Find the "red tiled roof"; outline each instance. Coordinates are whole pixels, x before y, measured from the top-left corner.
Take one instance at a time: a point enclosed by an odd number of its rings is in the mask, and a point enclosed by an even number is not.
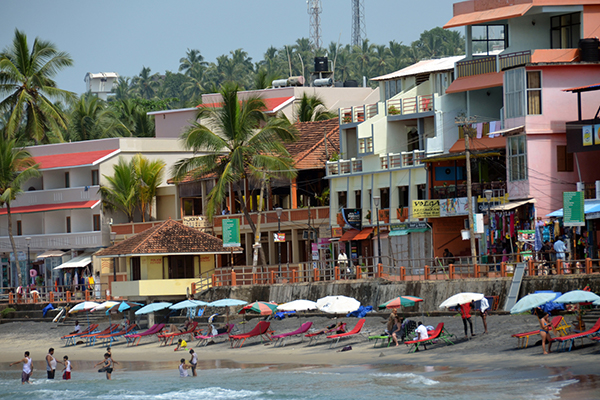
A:
[[[330,120],[309,122],[299,122],[295,124],[298,131],[298,140],[292,143],[286,144],[286,148],[293,158],[297,169],[313,169],[324,168],[327,160],[327,155],[325,151],[325,137],[327,137],[327,151],[330,157],[333,153],[339,152],[339,122],[338,117]]]
[[[188,227],[177,221],[170,219],[159,225],[155,226],[110,247],[106,248],[95,254],[100,257],[134,255],[167,254],[230,254],[233,249],[233,253],[239,253],[243,251],[242,247],[227,248],[223,247],[223,241],[218,238],[200,231],[194,228]]]
[[[66,203],[54,204],[50,204],[36,205],[15,207],[11,207],[11,214],[16,214],[33,213],[51,211],[61,210],[76,209],[82,209],[93,208],[100,203],[100,200],[91,200],[93,201],[70,202]],[[8,213],[6,208],[0,208],[0,215],[4,215]]]
[[[34,157],[35,162],[40,164],[40,170],[42,170],[81,166],[95,165],[113,153],[116,153],[120,150],[114,149],[109,150],[103,150],[87,152],[71,153],[53,155],[39,156]]]
[[[277,112],[285,106],[293,101],[295,97],[286,97],[266,98],[262,99],[265,104],[266,108],[265,108],[264,112],[268,113]],[[222,103],[218,102],[216,103],[209,103],[198,105],[197,108],[203,107],[212,108],[218,108],[222,106]],[[240,100],[240,105],[242,102]]]

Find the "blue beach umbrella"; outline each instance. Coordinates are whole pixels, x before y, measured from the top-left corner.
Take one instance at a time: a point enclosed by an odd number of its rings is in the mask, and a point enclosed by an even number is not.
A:
[[[236,299],[225,298],[225,299],[218,300],[207,304],[210,307],[228,307],[244,305],[249,304],[245,301]]]
[[[529,311],[534,308],[538,307],[552,300],[556,297],[556,293],[535,293],[524,296],[511,308],[510,313],[513,314],[517,314]]]
[[[581,290],[576,290],[565,293],[554,301],[558,303],[574,304],[581,303],[595,302],[600,301],[600,296],[599,296],[592,292]]]
[[[178,310],[188,308],[195,308],[208,305],[209,303],[203,301],[195,300],[185,300],[168,307],[173,310]]]
[[[145,306],[135,312],[135,315],[142,315],[147,314],[165,309],[171,306],[172,304],[173,303],[165,302],[161,302],[157,303],[152,303]]]

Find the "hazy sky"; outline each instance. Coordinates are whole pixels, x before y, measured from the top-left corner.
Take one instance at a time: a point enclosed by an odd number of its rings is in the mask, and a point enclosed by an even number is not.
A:
[[[306,0],[170,0],[104,0],[98,1],[76,0],[0,0],[0,48],[4,49],[13,40],[15,28],[24,31],[32,44],[35,36],[53,42],[57,48],[70,54],[75,65],[62,71],[56,78],[59,87],[79,93],[85,90],[84,77],[87,72],[115,72],[122,76],[138,75],[143,66],[151,67],[152,72],[177,71],[180,58],[184,57],[188,48],[199,49],[207,62],[214,62],[217,56],[239,48],[247,51],[254,61],[259,61],[269,46],[279,48],[286,44],[293,44],[298,38],[309,37],[309,18]],[[407,44],[419,38],[421,32],[444,24],[451,19],[453,0],[364,0],[367,37],[371,43],[386,44],[393,40]],[[322,0],[323,11],[321,15],[322,40],[325,45],[339,40],[342,45],[350,43],[352,5],[351,0]]]

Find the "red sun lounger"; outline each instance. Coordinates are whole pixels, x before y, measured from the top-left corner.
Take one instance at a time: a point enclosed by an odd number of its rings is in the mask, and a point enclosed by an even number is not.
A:
[[[141,338],[146,336],[153,335],[160,331],[160,330],[164,328],[165,324],[161,323],[162,324],[156,324],[151,327],[147,330],[141,333],[126,335],[125,336],[126,341],[128,346],[136,346],[140,344]]]
[[[279,346],[283,347],[285,346],[285,342],[287,338],[300,335],[302,343],[303,339],[303,334],[307,332],[311,327],[313,323],[309,321],[302,324],[298,329],[294,331],[281,334],[272,336],[271,338],[276,340],[274,347],[278,347],[277,346],[279,342]]]
[[[532,331],[510,335],[518,339],[518,348],[527,348],[530,336],[536,335],[540,333],[540,329]],[[554,329],[560,332],[561,336],[565,336],[567,333],[566,329],[570,328],[570,325],[567,325],[562,316],[556,316],[552,319],[551,323]]]
[[[332,339],[332,341],[330,345],[330,349],[334,347],[338,344],[340,339],[352,336],[359,335],[364,325],[366,320],[363,318],[364,319],[360,319],[351,331],[334,335],[327,336],[327,339]]]
[[[418,351],[418,346],[421,345],[433,344],[437,340],[443,340],[447,344],[454,344],[450,341],[450,337],[453,335],[444,330],[444,323],[439,323],[436,328],[432,331],[428,331],[429,338],[425,339],[407,341],[403,342],[409,347],[409,353]]]
[[[566,342],[569,341],[569,346],[568,351],[571,351],[572,347],[574,343],[575,339],[581,339],[583,345],[583,338],[598,334],[600,331],[600,317],[596,322],[594,326],[590,329],[586,331],[565,336],[554,338],[552,340],[558,342],[559,350],[562,343],[563,350],[566,350]]]
[[[104,330],[100,332],[87,334],[86,335],[82,335],[78,338],[83,338],[86,342],[86,346],[91,346],[95,345],[95,341],[96,337],[102,335],[106,335],[114,333],[118,328],[120,324],[112,324],[109,326]]]
[[[187,334],[191,335],[190,341],[194,339],[194,335],[197,329],[198,322],[194,321],[189,329],[183,332],[175,332],[171,333],[159,334],[158,337],[159,341],[162,346],[171,345],[175,337],[180,336],[187,335]]]
[[[69,334],[61,337],[61,339],[65,340],[65,346],[75,345],[74,339],[81,336],[81,335],[85,335],[96,331],[99,325],[97,324],[90,324],[86,329],[79,333],[73,334]]]
[[[346,323],[341,323],[343,324],[339,327],[335,327],[324,332],[321,331],[307,334],[304,336],[309,338],[309,341],[308,346],[311,346],[314,340],[315,344],[316,344],[319,338],[330,334],[334,332],[340,333],[344,333],[346,329]]]
[[[244,334],[230,335],[230,342],[232,348],[236,347],[241,348],[246,340],[246,339],[254,337],[260,337],[262,344],[263,339],[271,341],[269,333],[270,322],[264,321],[260,321],[252,330]]]
[[[108,345],[112,344],[113,341],[118,341],[118,338],[124,336],[128,334],[134,334],[135,332],[135,328],[138,326],[134,323],[128,326],[124,329],[120,331],[113,333],[105,335],[99,335],[95,337],[96,340],[100,340],[104,343],[108,342]]]
[[[205,346],[212,340],[213,340],[218,337],[225,336],[225,335],[229,336],[230,332],[233,330],[234,324],[227,324],[226,326],[226,330],[223,332],[216,335],[209,334],[207,335],[199,335],[195,337],[198,341],[197,346]]]

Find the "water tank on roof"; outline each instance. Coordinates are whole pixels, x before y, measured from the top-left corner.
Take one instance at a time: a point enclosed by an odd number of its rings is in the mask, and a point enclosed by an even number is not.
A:
[[[315,57],[314,60],[314,66],[315,72],[324,72],[328,71],[328,58],[326,57]]]
[[[280,80],[276,80],[272,81],[272,86],[273,88],[282,87],[286,87],[287,85],[287,79],[278,79]]]
[[[331,86],[333,85],[333,80],[330,78],[324,78],[322,79],[315,79],[314,82],[314,86],[318,87]]]
[[[600,61],[600,40],[597,38],[586,38],[579,41],[580,57],[580,61],[595,62]]]
[[[347,80],[346,82],[345,80],[343,86],[346,87],[358,87],[358,84],[356,80]]]
[[[302,76],[295,76],[288,78],[287,81],[288,86],[303,86],[305,81],[305,78]]]

